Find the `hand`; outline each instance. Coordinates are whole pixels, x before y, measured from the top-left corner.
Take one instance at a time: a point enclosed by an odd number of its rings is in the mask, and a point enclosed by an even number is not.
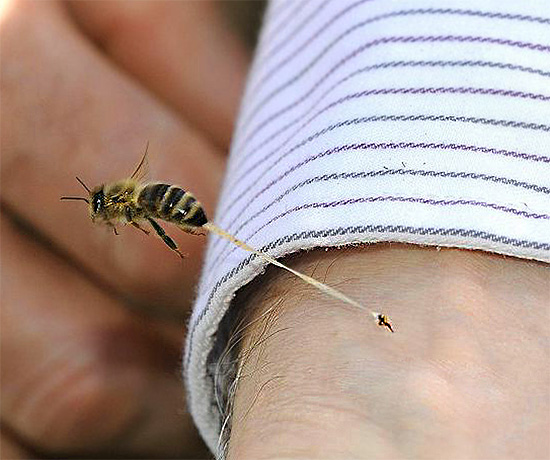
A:
[[[65,455],[70,456],[197,457],[203,450],[185,408],[180,372],[180,352],[184,325],[200,266],[204,237],[187,235],[167,225],[166,230],[189,256],[183,262],[156,237],[148,236],[128,226],[115,237],[110,229],[92,225],[83,202],[59,202],[60,195],[80,195],[83,191],[73,177],[79,175],[89,186],[129,177],[149,141],[150,178],[173,183],[192,191],[212,214],[247,65],[247,52],[226,26],[212,2],[71,2],[7,1],[1,13],[2,209],[2,433],[7,451],[15,458]]]
[[[421,458],[474,459],[540,459],[549,457],[550,404],[549,301],[550,272],[547,264],[473,251],[425,248],[393,244],[327,252],[318,250],[293,259],[292,267],[323,280],[375,310],[387,313],[393,321],[394,335],[376,325],[369,314],[352,309],[319,293],[287,274],[270,268],[269,279],[241,294],[239,308],[247,309],[245,332],[241,341],[239,380],[234,396],[228,458],[389,459]]]

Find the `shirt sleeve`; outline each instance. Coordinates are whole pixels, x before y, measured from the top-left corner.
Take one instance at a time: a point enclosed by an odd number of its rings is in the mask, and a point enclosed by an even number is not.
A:
[[[547,1],[477,0],[306,0],[298,1],[278,0],[269,5],[238,121],[225,182],[213,222],[256,248],[277,257],[308,248],[388,241],[475,249],[550,262],[550,20]],[[222,239],[211,236],[193,315],[190,323],[184,364],[190,410],[207,444],[215,451],[221,422],[214,396],[213,364],[219,357],[217,331],[236,291],[263,271],[265,262]]]

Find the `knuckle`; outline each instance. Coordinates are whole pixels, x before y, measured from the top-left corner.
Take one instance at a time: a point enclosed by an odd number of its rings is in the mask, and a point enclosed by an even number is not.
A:
[[[36,446],[49,452],[94,451],[110,443],[126,430],[135,418],[139,416],[140,406],[139,402],[140,384],[139,374],[129,369],[115,369],[106,362],[102,351],[96,348],[83,353],[80,347],[75,347],[73,354],[69,349],[61,359],[54,360],[48,367],[44,367],[32,377],[31,384],[23,386],[16,398],[20,402],[12,406],[10,419],[14,429]]]

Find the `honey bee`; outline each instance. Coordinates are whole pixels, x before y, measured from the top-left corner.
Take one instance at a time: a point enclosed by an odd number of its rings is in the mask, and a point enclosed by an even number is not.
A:
[[[116,224],[130,225],[148,235],[150,232],[141,225],[147,222],[167,246],[182,258],[185,258],[177,245],[156,220],[161,220],[169,223],[188,233],[195,234],[213,233],[228,240],[237,246],[260,257],[265,261],[286,270],[329,296],[365,311],[365,307],[341,292],[309,276],[288,267],[266,253],[257,250],[209,221],[203,207],[193,194],[178,186],[159,182],[144,183],[142,179],[147,170],[147,161],[148,143],[143,157],[130,177],[110,184],[103,184],[91,189],[77,176],[76,179],[88,193],[88,197],[72,196],[63,196],[60,200],[79,200],[87,203],[92,222],[104,223],[113,229],[114,233],[118,235]],[[379,326],[385,327],[394,332],[391,323],[386,315],[373,311],[369,311]]]
[[[172,251],[176,252],[180,257],[184,257],[177,245],[158,223],[156,219],[162,220],[174,224],[184,231],[191,233],[200,233],[200,228],[209,221],[202,206],[191,193],[177,186],[158,182],[142,183],[138,178],[140,172],[146,163],[147,148],[144,156],[133,173],[129,178],[108,184],[103,184],[91,189],[79,177],[75,178],[86,190],[89,194],[88,198],[63,196],[61,200],[79,200],[86,201],[89,206],[89,214],[92,222],[100,222],[110,226],[117,235],[116,224],[130,225],[149,235],[149,231],[142,227],[143,222],[148,222],[156,233]]]

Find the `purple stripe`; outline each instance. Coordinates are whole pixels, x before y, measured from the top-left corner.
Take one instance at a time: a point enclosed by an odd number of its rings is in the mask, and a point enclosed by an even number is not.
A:
[[[303,187],[314,183],[345,180],[365,179],[388,176],[414,176],[444,178],[451,178],[475,180],[479,180],[526,189],[538,193],[550,195],[550,188],[509,178],[477,173],[457,172],[405,169],[386,169],[374,171],[362,171],[343,173],[335,173],[322,175],[307,179],[296,184],[286,190],[276,198],[267,204],[261,209],[246,219],[235,229],[230,232],[236,236],[247,226],[258,217],[284,198],[293,192]],[[222,239],[218,239],[212,244],[211,253],[216,249],[217,243],[221,243]],[[211,256],[215,260],[220,260],[223,255],[223,250],[220,254]]]
[[[529,219],[546,220],[550,219],[550,215],[546,214],[533,213],[493,203],[475,200],[456,199],[452,200],[422,198],[418,197],[386,196],[374,196],[372,197],[362,197],[346,199],[329,202],[319,202],[303,204],[290,209],[273,217],[245,237],[241,238],[245,241],[249,241],[266,227],[278,220],[282,218],[300,211],[310,209],[325,209],[358,204],[382,202],[391,202],[408,203],[447,207],[458,206],[470,206],[490,209]],[[215,258],[217,264],[224,264],[228,257],[238,249],[238,247],[225,245],[231,249],[223,258],[221,254]]]
[[[403,67],[439,67],[443,68],[448,67],[469,67],[492,68],[503,70],[517,71],[537,75],[544,77],[550,77],[550,72],[546,72],[539,69],[511,64],[487,61],[391,61],[383,63],[367,66],[354,71],[335,83],[321,95],[306,114],[321,101],[322,101],[334,90],[349,80],[363,73],[368,73],[372,71]],[[250,133],[244,141],[239,141],[234,150],[243,150],[250,139],[252,139],[257,133],[254,131],[262,129],[284,114],[307,100],[321,85],[326,80],[327,74],[324,77],[316,81],[314,85],[296,100],[279,110],[269,115],[260,122],[250,129]],[[242,155],[239,160],[243,159]]]
[[[458,9],[419,8],[419,9],[400,10],[387,13],[372,17],[357,23],[343,32],[323,49],[321,54],[325,54],[337,43],[357,30],[373,23],[389,19],[417,15],[452,15],[478,17],[492,19],[502,19],[507,20],[532,22],[545,25],[550,25],[550,18],[544,18],[532,16],[515,14],[507,14],[495,12],[488,12]],[[278,62],[265,72],[266,75],[260,79],[255,87],[255,91],[258,91],[263,85],[284,68],[284,66],[294,59],[321,35],[330,28],[331,25],[339,19],[346,13],[365,2],[367,0],[362,0],[347,7],[328,21],[323,24],[316,32],[301,44],[294,48],[290,54]]]
[[[294,8],[286,7],[284,9],[280,7],[275,13],[275,18],[270,20],[268,28],[265,28],[268,35],[263,37],[262,41],[267,43],[273,41],[275,35],[283,32],[285,28],[292,24],[292,20],[296,18],[302,10],[311,0],[302,0],[298,2],[287,2],[287,4],[296,5]],[[273,24],[276,20],[277,24]],[[267,54],[271,51],[267,50]]]
[[[324,157],[352,150],[393,150],[402,149],[411,150],[421,149],[446,150],[488,154],[514,158],[527,161],[541,162],[550,164],[550,157],[540,156],[513,151],[501,149],[471,145],[447,143],[430,143],[400,142],[398,143],[365,143],[349,144],[336,147],[326,150],[307,158],[288,169],[269,183],[249,200],[240,211],[240,214],[244,213],[255,200],[273,186],[295,171],[311,162]],[[224,226],[230,231],[237,218],[235,218]],[[218,215],[225,215],[227,211],[220,211]],[[227,209],[230,209],[234,201],[232,201]],[[213,247],[217,245],[219,241],[215,241]]]
[[[260,57],[260,63],[258,63],[257,67],[263,65],[263,61],[267,61],[271,59],[291,42],[294,36],[304,29],[306,25],[314,19],[330,2],[330,0],[324,0],[319,6],[316,2],[314,10],[306,16],[299,24],[270,48],[265,51]],[[300,8],[296,8],[296,11],[286,19],[287,23],[289,22],[291,18],[295,18],[298,13],[307,1],[303,0],[301,2]],[[273,40],[270,36],[270,40],[265,40],[268,41]]]
[[[304,50],[311,43],[317,38],[327,29],[347,13],[351,11],[356,7],[368,2],[372,2],[374,0],[360,0],[350,5],[349,5],[323,24],[314,35],[305,40],[303,44],[293,49],[291,53],[280,62],[281,65],[284,65]],[[255,68],[259,68],[264,66],[287,44],[291,43],[292,35],[290,35],[285,43],[282,43],[265,53],[262,53],[262,57],[259,64]],[[255,83],[252,91],[257,91],[259,87],[263,86],[270,77],[267,71],[267,76],[262,77]],[[278,66],[274,66],[276,72]]]
[[[303,46],[304,47],[311,43],[328,27],[336,22],[347,13],[351,11],[356,7],[368,2],[372,2],[374,0],[360,0],[350,5],[345,8],[332,17],[312,36],[306,40]],[[266,62],[267,61],[273,58],[277,54],[280,49],[275,50],[271,50],[265,53]],[[295,53],[297,54],[302,51],[302,47],[295,48]]]
[[[366,97],[384,95],[409,95],[428,94],[432,95],[447,94],[455,94],[486,95],[535,100],[546,102],[550,101],[550,96],[519,91],[490,88],[456,87],[421,87],[419,88],[386,88],[367,90],[360,92],[349,94],[327,105],[317,112],[305,122],[298,127],[293,132],[282,145],[278,145],[277,150],[286,145],[287,142],[305,127],[318,117],[327,111],[337,106],[349,101]],[[294,127],[315,109],[317,104],[326,98],[326,94],[312,105],[309,110],[303,113],[258,143],[250,152],[241,154],[241,158],[245,158],[252,155],[289,128]],[[265,124],[260,123],[244,142],[245,145],[250,142],[256,135],[260,133]]]
[[[331,236],[358,235],[367,233],[378,234],[415,235],[449,237],[461,237],[465,239],[477,239],[486,242],[496,243],[516,248],[532,249],[546,251],[550,251],[550,244],[531,240],[523,240],[472,229],[449,228],[417,227],[397,225],[361,225],[357,226],[335,228],[317,231],[306,231],[282,237],[260,248],[261,252],[269,252],[273,249],[285,243],[306,240],[314,238],[325,238]],[[189,333],[189,346],[187,350],[184,368],[188,369],[194,345],[194,337],[197,327],[203,320],[212,307],[213,299],[217,292],[225,283],[244,269],[257,256],[251,255],[222,276],[211,288],[206,305],[190,328]]]
[[[550,46],[535,43],[523,42],[491,37],[467,36],[456,36],[449,35],[445,36],[394,36],[386,37],[367,42],[359,47],[336,63],[322,78],[326,78],[340,68],[346,63],[366,50],[374,47],[388,44],[433,43],[477,43],[513,47],[547,53],[550,52]],[[244,126],[249,125],[251,121],[260,109],[264,108],[268,102],[281,92],[299,80],[321,60],[324,54],[319,54],[294,76],[281,85],[276,88],[256,104],[248,114],[243,124]]]
[[[266,15],[270,15],[263,18],[264,23],[262,24],[263,30],[268,31],[272,29],[280,26],[280,23],[285,22],[284,13],[288,13],[289,9],[287,6],[292,3],[288,2],[278,1],[279,2],[270,1],[266,2],[265,11]],[[275,24],[278,20],[279,24]]]
[[[526,129],[550,132],[550,126],[539,124],[519,122],[511,120],[501,120],[473,117],[460,117],[448,115],[379,115],[348,120],[331,125],[317,132],[302,140],[284,153],[280,154],[280,147],[273,150],[263,157],[259,159],[249,167],[235,179],[225,187],[231,187],[242,182],[244,178],[261,165],[265,164],[266,160],[276,155],[279,155],[276,160],[266,167],[262,173],[255,179],[255,183],[251,184],[242,191],[232,202],[228,207],[223,209],[222,213],[226,212],[244,196],[255,184],[260,179],[269,171],[286,157],[298,149],[329,132],[344,127],[376,122],[386,122],[390,121],[401,122],[429,121],[436,122],[455,122],[488,125],[509,128]],[[391,143],[385,144],[362,144],[348,144],[353,145],[396,145]],[[309,161],[317,158],[319,156],[312,156]],[[546,161],[549,157],[538,157],[546,159],[540,161]],[[344,146],[335,148],[343,148]]]

